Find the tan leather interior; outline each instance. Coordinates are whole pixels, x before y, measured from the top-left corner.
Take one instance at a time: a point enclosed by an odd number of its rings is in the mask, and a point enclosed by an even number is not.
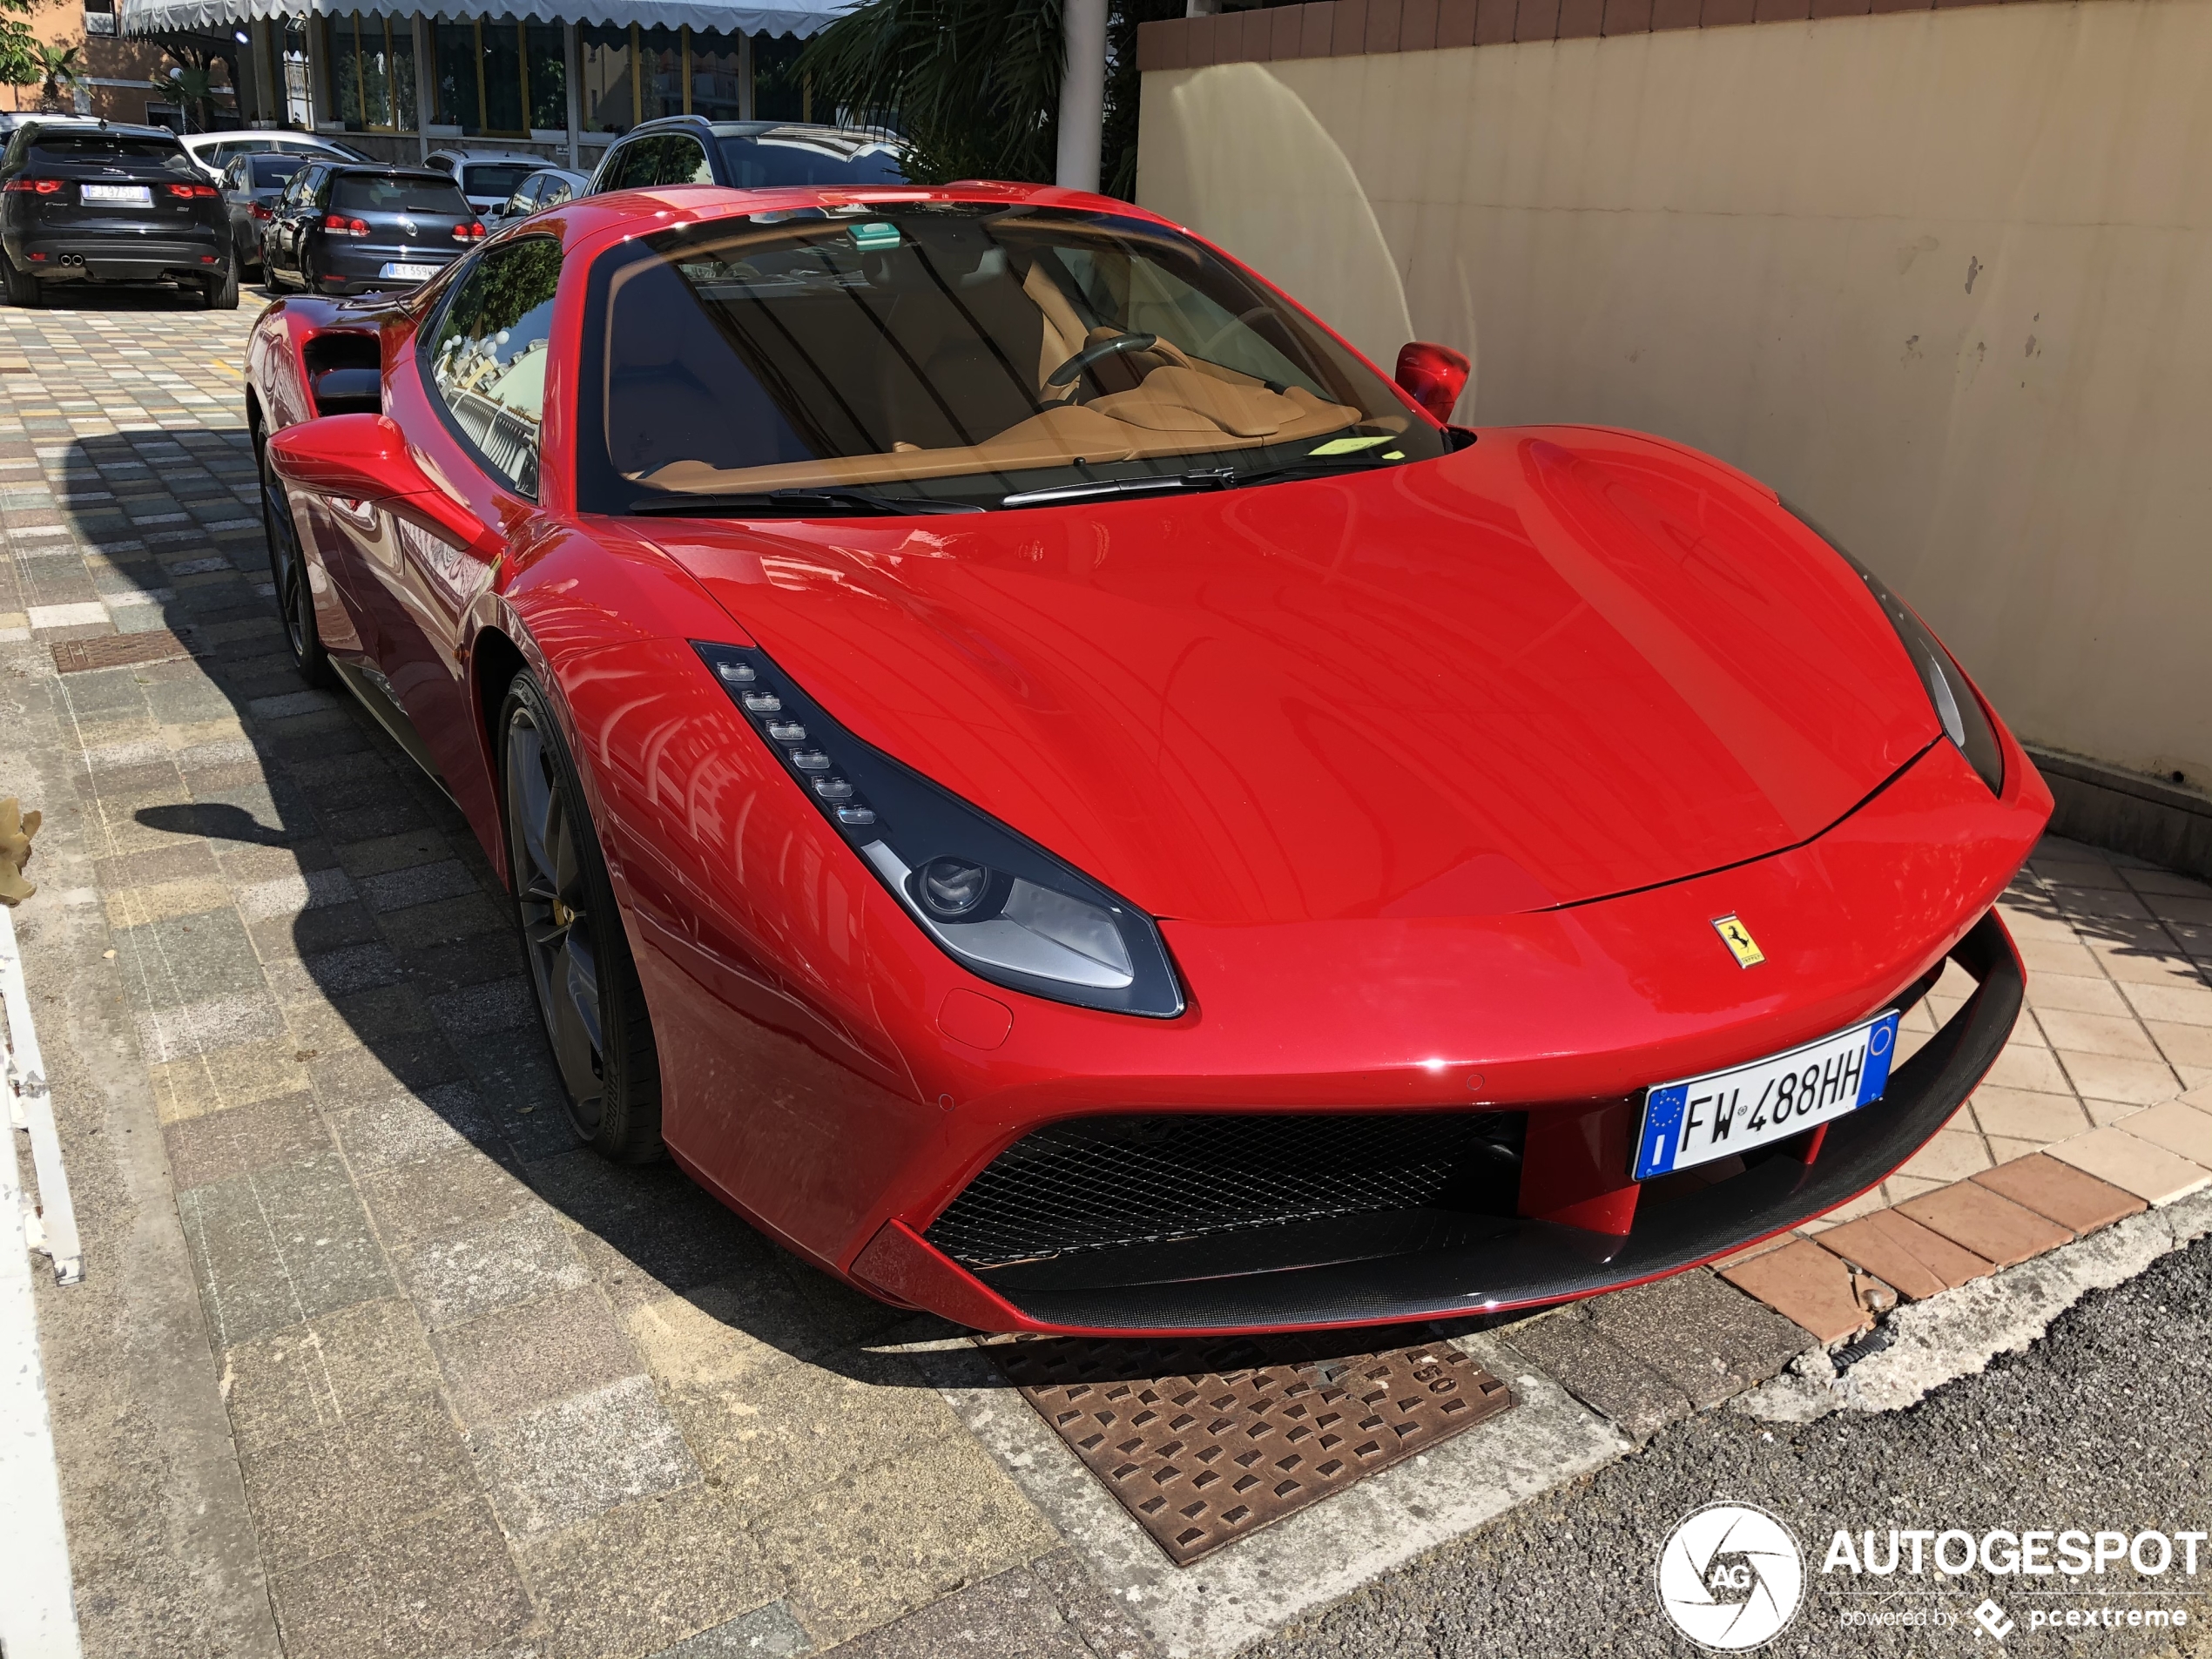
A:
[[[1088,322],[1064,271],[1058,278],[1040,256],[1015,280],[857,288],[822,281],[775,300],[773,327],[752,329],[749,371],[717,369],[729,352],[669,278],[642,272],[637,300],[656,320],[630,332],[621,376],[608,381],[610,447],[623,476],[670,492],[735,493],[819,484],[859,485],[1176,456],[1201,468],[1216,454],[1324,438],[1364,422],[1371,433],[1405,429],[1406,417],[1370,413],[1195,356],[1166,334],[1192,330],[1163,289],[1123,295],[1118,311],[1146,320],[1118,328]],[[743,427],[766,398],[724,397],[698,378],[734,372],[775,384],[784,419],[815,421],[801,438],[819,457],[738,464],[776,446]],[[1062,386],[1049,377],[1084,348],[1134,334],[1153,335],[1150,345],[1103,354]],[[712,250],[727,269],[739,272],[748,235]]]

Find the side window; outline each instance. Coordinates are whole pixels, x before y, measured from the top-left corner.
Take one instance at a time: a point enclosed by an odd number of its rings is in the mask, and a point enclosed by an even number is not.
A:
[[[226,168],[223,188],[227,192],[241,192],[250,187],[246,175],[250,165],[244,156],[233,158]]]
[[[319,167],[308,166],[301,169],[290,181],[281,199],[281,205],[287,206],[297,206],[307,199],[320,171]]]
[[[536,498],[549,332],[562,263],[561,247],[552,238],[533,236],[485,253],[448,304],[428,348],[428,375],[448,415],[491,469]]]
[[[648,186],[656,181],[656,165],[660,148],[658,139],[649,138],[636,141],[619,152],[610,185],[612,190]]]
[[[658,174],[658,182],[663,185],[713,182],[711,170],[704,147],[694,139],[678,135],[664,140],[664,156]]]
[[[550,208],[571,199],[572,192],[570,185],[565,179],[549,178],[543,181],[542,193],[539,204],[541,208]]]

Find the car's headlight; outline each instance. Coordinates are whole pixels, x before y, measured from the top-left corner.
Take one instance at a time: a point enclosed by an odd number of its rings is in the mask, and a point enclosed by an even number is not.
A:
[[[1785,500],[1781,503],[1851,565],[1877,600],[1892,624],[1930,699],[1945,732],[1993,792],[2001,794],[2004,774],[2002,751],[1994,730],[1976,692],[1949,652],[1908,605],[1811,516]]]
[[[1152,919],[1060,859],[844,730],[759,650],[694,642],[703,662],[799,785],[935,943],[978,976],[1014,989],[1080,1006],[1157,1017],[1174,1017],[1184,1008],[1183,993]]]

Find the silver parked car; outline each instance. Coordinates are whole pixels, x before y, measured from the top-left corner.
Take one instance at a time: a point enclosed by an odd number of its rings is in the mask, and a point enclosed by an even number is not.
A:
[[[590,180],[587,174],[556,167],[545,167],[529,174],[496,213],[500,222],[510,222],[560,205],[586,192]]]

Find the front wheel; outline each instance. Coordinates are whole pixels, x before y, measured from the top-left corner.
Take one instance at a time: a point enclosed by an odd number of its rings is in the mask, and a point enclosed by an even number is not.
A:
[[[660,1088],[657,1051],[642,989],[612,894],[611,884],[571,756],[541,688],[526,671],[513,679],[499,718],[509,876],[537,1002],[577,1135],[604,1156],[622,1163],[642,1163],[659,1154]]]

